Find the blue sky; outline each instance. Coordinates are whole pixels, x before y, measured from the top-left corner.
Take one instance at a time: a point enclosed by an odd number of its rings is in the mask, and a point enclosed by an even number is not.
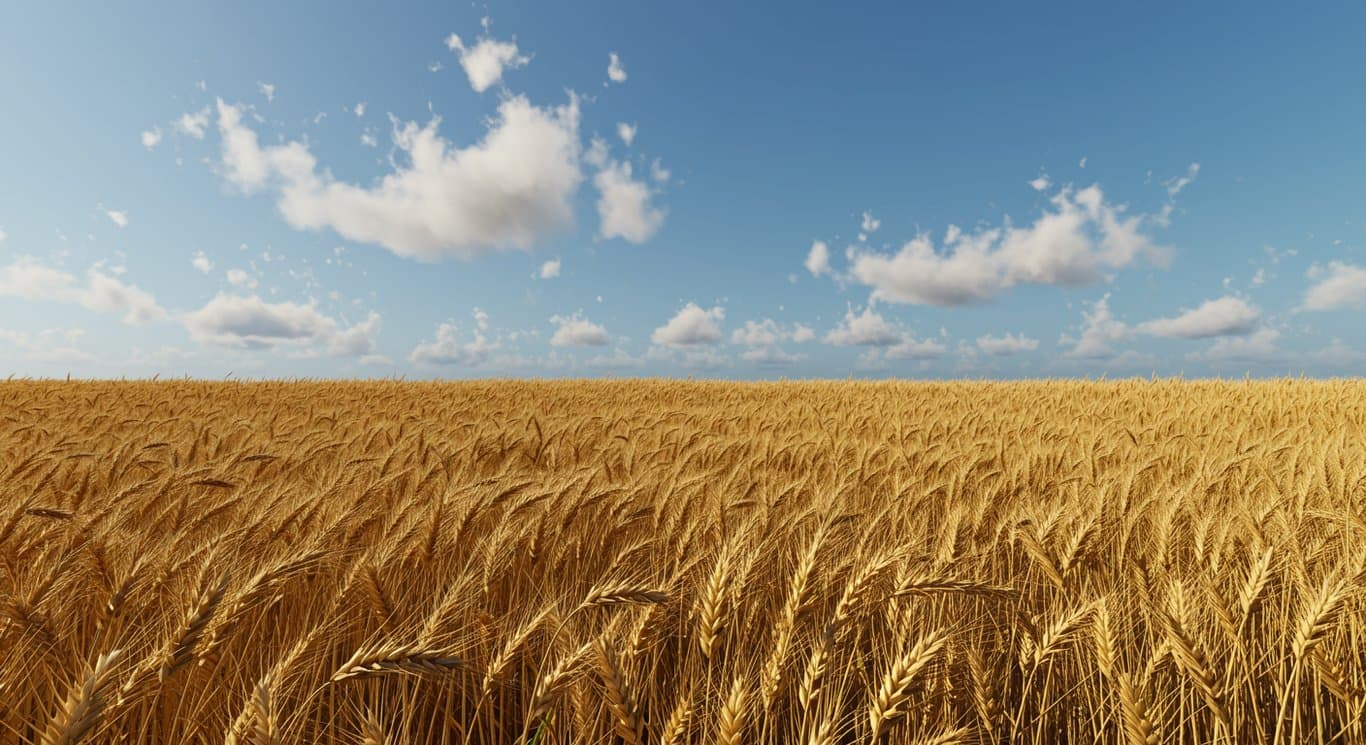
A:
[[[1177,4],[1098,9],[1090,4],[1003,4],[513,3],[380,5],[311,2],[67,4],[22,2],[8,6],[0,39],[0,371],[27,376],[381,376],[1030,377],[1051,376],[1359,374],[1366,364],[1366,52],[1366,9],[1346,4],[1325,10]]]

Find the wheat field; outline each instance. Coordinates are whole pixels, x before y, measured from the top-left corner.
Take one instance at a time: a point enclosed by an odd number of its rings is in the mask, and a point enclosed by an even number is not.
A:
[[[1366,385],[1350,381],[1134,382],[917,383],[471,382],[6,382],[0,395],[0,741],[55,743],[924,743],[1362,743],[1366,684]]]

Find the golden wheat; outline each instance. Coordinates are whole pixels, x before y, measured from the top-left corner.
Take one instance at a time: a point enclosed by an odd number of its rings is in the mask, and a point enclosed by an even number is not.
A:
[[[439,743],[443,745],[890,743],[1362,743],[1366,705],[1366,438],[1366,384],[1353,381],[1048,381],[1012,383],[374,382],[9,382],[0,390],[0,742]]]

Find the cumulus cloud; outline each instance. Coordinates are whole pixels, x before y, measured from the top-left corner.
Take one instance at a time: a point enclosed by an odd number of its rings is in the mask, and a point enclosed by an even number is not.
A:
[[[634,124],[629,124],[625,122],[620,122],[617,126],[618,134],[623,143],[629,147],[632,145],[638,130],[638,126]]]
[[[227,270],[226,276],[230,284],[235,287],[250,289],[254,289],[258,284],[257,280],[247,272],[241,269],[235,268]]]
[[[731,343],[752,347],[768,346],[787,341],[800,343],[812,341],[815,337],[813,330],[801,324],[794,324],[790,329],[769,318],[765,318],[759,321],[747,320],[743,326],[734,330],[731,335]]]
[[[371,311],[365,320],[335,333],[327,340],[327,352],[335,356],[362,358],[362,362],[368,364],[387,362],[384,358],[375,355],[376,345],[376,338],[380,329],[381,317],[377,312]]]
[[[240,295],[219,293],[201,308],[184,316],[184,326],[196,342],[238,349],[266,349],[284,344],[302,344],[325,343],[337,334],[337,322],[317,309],[317,303],[267,302],[256,295]]]
[[[1041,175],[1030,181],[1029,184],[1035,191],[1041,192],[1047,190],[1051,185],[1051,183],[1047,176],[1041,174]]]
[[[719,306],[705,309],[690,301],[681,309],[665,325],[654,330],[651,338],[654,344],[675,347],[682,347],[712,344],[722,339],[722,332],[719,326],[725,315],[725,309]]]
[[[1065,353],[1066,357],[1077,359],[1112,359],[1116,353],[1113,345],[1127,341],[1132,338],[1132,330],[1123,322],[1115,319],[1108,305],[1109,295],[1108,293],[1091,305],[1090,311],[1083,311],[1083,324],[1079,337],[1075,340],[1065,336],[1060,341],[1064,344],[1070,344],[1071,348]]]
[[[651,179],[657,183],[661,184],[669,182],[671,178],[671,171],[664,167],[660,158],[655,158],[651,163],[650,171],[651,173]]]
[[[608,76],[611,81],[617,83],[624,83],[627,79],[627,73],[617,53],[610,51],[609,56]]]
[[[864,210],[861,217],[860,227],[861,231],[866,234],[871,234],[875,232],[880,228],[881,222],[870,211]]]
[[[934,339],[918,339],[910,331],[880,315],[869,305],[860,314],[849,308],[841,322],[824,336],[825,343],[837,346],[860,346],[872,348],[859,357],[858,366],[864,369],[883,369],[888,360],[915,360],[924,361],[942,357],[946,351],[946,347],[941,341]]]
[[[446,44],[449,50],[458,54],[461,66],[474,90],[481,93],[501,81],[505,71],[521,68],[531,61],[530,56],[521,54],[515,41],[500,41],[486,36],[481,38],[472,46],[465,45],[459,36],[453,33],[446,38]]]
[[[146,149],[151,150],[155,148],[162,141],[162,133],[160,127],[153,127],[152,129],[141,132],[140,139],[142,144]]]
[[[634,244],[644,243],[658,231],[665,219],[665,211],[651,204],[652,190],[644,181],[633,178],[631,163],[611,161],[594,176],[594,183],[600,194],[597,204],[600,226],[599,233],[604,238],[620,237]]]
[[[1307,276],[1315,282],[1307,291],[1302,305],[1303,309],[1313,311],[1326,311],[1345,308],[1366,308],[1366,268],[1339,261],[1332,261],[1325,267],[1317,265],[1310,268]]]
[[[210,110],[207,106],[199,111],[182,114],[173,124],[173,128],[180,133],[202,141],[204,137],[209,124]]]
[[[1313,354],[1312,358],[1320,364],[1334,368],[1354,368],[1366,363],[1366,354],[1350,347],[1337,338],[1333,338],[1330,343]]]
[[[824,242],[818,240],[813,242],[804,264],[807,269],[815,278],[831,272],[829,246]]]
[[[805,343],[814,340],[815,335],[811,328],[796,323],[790,329],[769,318],[758,321],[746,321],[742,327],[734,330],[731,335],[731,343],[748,347],[741,355],[742,359],[764,366],[786,366],[807,358],[804,354],[787,352],[778,345],[783,342]]]
[[[581,182],[578,99],[556,108],[538,108],[520,96],[504,98],[482,141],[459,149],[438,135],[439,116],[424,126],[394,121],[393,141],[408,159],[371,186],[360,186],[336,180],[327,169],[321,169],[306,145],[298,142],[262,147],[255,132],[242,122],[242,108],[218,101],[218,122],[223,141],[222,168],[224,178],[247,193],[270,187],[278,192],[277,207],[287,223],[300,230],[332,229],[345,238],[384,246],[399,255],[428,261],[448,257],[471,259],[499,249],[529,248],[536,239],[573,223],[573,197]]]
[[[157,303],[151,294],[135,286],[103,273],[97,268],[92,268],[87,275],[87,283],[80,293],[80,302],[86,307],[97,312],[114,313],[124,313],[123,322],[131,324],[141,324],[166,318],[166,313]]]
[[[907,333],[902,340],[891,346],[885,348],[884,357],[889,360],[928,360],[940,358],[946,353],[947,349],[946,345],[937,339],[917,339]]]
[[[870,305],[859,314],[855,314],[852,308],[848,309],[841,323],[825,335],[825,342],[837,346],[864,346],[885,347],[892,346],[902,341],[905,335],[902,329],[875,312]]]
[[[1001,336],[986,335],[979,337],[976,341],[977,348],[987,354],[998,356],[1007,356],[1036,350],[1039,345],[1039,341],[1021,334],[1007,333]]]
[[[593,323],[583,317],[582,310],[570,316],[555,315],[550,318],[550,322],[556,326],[556,330],[549,341],[552,346],[606,346],[610,341],[610,337],[604,327]]]
[[[1276,360],[1281,357],[1281,351],[1277,348],[1276,343],[1280,336],[1280,332],[1274,328],[1264,327],[1248,335],[1222,338],[1218,339],[1204,351],[1191,354],[1189,358],[1215,362],[1264,362]]]
[[[419,343],[408,356],[411,361],[422,364],[478,366],[488,361],[491,355],[498,347],[497,342],[490,342],[485,336],[483,330],[475,330],[470,341],[462,342],[459,337],[459,329],[455,324],[447,322],[438,326],[435,341]],[[486,328],[486,319],[478,323]]]
[[[540,279],[550,279],[559,277],[561,270],[561,260],[557,258],[545,261],[540,267],[538,275]]]
[[[85,332],[80,329],[46,329],[33,333],[0,328],[0,341],[5,341],[19,348],[25,361],[44,363],[90,363],[95,361],[94,356],[80,349],[76,345]]]
[[[108,209],[102,209],[110,221],[120,228],[126,227],[129,223],[129,219],[127,213],[123,211]]]
[[[207,256],[204,251],[200,250],[195,253],[191,262],[193,267],[198,271],[205,274],[209,273],[212,269],[214,265],[212,261]]]
[[[742,327],[734,330],[731,336],[731,343],[749,346],[760,346],[776,344],[784,338],[785,334],[777,322],[767,318],[757,322],[750,320],[746,321]]]
[[[747,361],[752,362],[762,367],[782,367],[789,366],[806,359],[807,355],[800,353],[790,353],[777,346],[752,347],[741,353],[741,358]]]
[[[851,255],[851,277],[872,288],[874,300],[938,306],[956,306],[988,302],[1009,288],[1022,284],[1081,285],[1102,281],[1108,271],[1118,270],[1142,258],[1159,265],[1168,262],[1170,250],[1155,243],[1144,231],[1144,215],[1126,216],[1124,206],[1107,203],[1099,186],[1091,186],[1077,191],[1065,187],[1050,199],[1050,207],[1030,225],[1017,227],[1010,224],[969,233],[950,226],[943,247],[936,246],[931,236],[923,234],[910,241],[894,254],[854,250]]]
[[[288,301],[268,302],[255,295],[224,294],[220,292],[200,309],[185,314],[182,321],[192,338],[200,343],[239,349],[266,349],[284,346],[302,347],[315,346],[326,349],[330,354],[350,356],[370,355],[374,350],[374,338],[379,328],[380,316],[372,312],[365,321],[345,328],[335,319],[323,314],[313,301],[303,304]]]
[[[166,313],[151,294],[106,272],[101,264],[96,264],[89,269],[83,282],[70,273],[47,265],[28,257],[20,257],[10,264],[0,268],[0,296],[78,304],[96,312],[123,313],[123,322],[131,324],[139,324],[166,318]]]
[[[276,86],[273,84],[257,81],[258,91],[266,98],[268,102],[272,102],[275,96]]]
[[[1248,334],[1257,329],[1261,316],[1257,308],[1241,298],[1228,296],[1204,302],[1196,308],[1184,312],[1174,317],[1151,320],[1138,325],[1139,332],[1161,337],[1175,337],[1189,339],[1199,339],[1223,336]]]

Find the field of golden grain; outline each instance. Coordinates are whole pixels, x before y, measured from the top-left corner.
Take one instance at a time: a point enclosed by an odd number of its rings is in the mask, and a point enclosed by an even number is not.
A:
[[[274,383],[0,383],[0,742],[411,743],[1209,743],[1362,743],[1366,682],[1366,384],[1353,382],[715,383],[666,382]]]

